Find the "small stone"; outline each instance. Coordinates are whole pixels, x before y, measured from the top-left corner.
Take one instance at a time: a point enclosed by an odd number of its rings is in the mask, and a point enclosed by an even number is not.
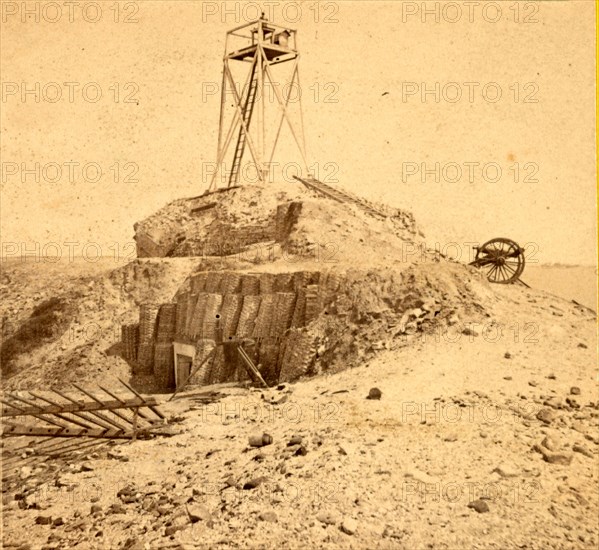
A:
[[[294,453],[295,456],[304,456],[308,454],[308,450],[307,449],[304,445],[300,445]]]
[[[265,482],[268,481],[268,478],[264,476],[260,476],[262,477],[255,478],[247,482],[243,485],[243,490],[248,490],[256,488]]]
[[[345,518],[342,523],[341,526],[341,530],[345,533],[349,535],[353,535],[356,532],[357,528],[357,521],[352,518]]]
[[[512,357],[512,356],[510,352],[505,352],[504,354],[504,358],[507,359],[513,358]]]
[[[261,447],[266,446],[272,444],[273,440],[272,435],[266,433],[253,435],[249,437],[249,445],[253,447]]]
[[[546,377],[551,380],[556,380],[556,375],[552,373],[551,373]]]
[[[228,476],[224,483],[229,487],[233,487],[236,485],[236,481],[234,476],[233,475],[229,475],[231,476]]]
[[[504,376],[503,379],[509,381],[511,381],[512,380],[512,376]]]
[[[560,441],[555,438],[554,437],[549,435],[545,437],[541,443],[541,445],[550,451],[554,452],[559,450],[561,446]]]
[[[179,525],[170,525],[172,526],[167,526],[165,529],[165,535],[168,536],[174,535],[177,531],[181,530],[183,526]]]
[[[542,454],[544,461],[551,464],[564,465],[569,465],[572,461],[573,457],[573,453],[568,453],[552,452],[540,445],[535,444],[532,449]]]
[[[543,405],[555,409],[562,409],[564,408],[564,404],[560,398],[553,396],[543,402]]]
[[[52,523],[52,517],[50,516],[37,516],[35,522],[36,524],[41,525],[48,525]]]
[[[469,327],[465,327],[462,331],[462,334],[468,336],[479,336],[479,329],[473,325],[474,326]]]
[[[212,515],[208,509],[203,505],[198,503],[192,502],[193,503],[188,503],[186,507],[189,518],[192,523],[196,523],[199,521],[205,521],[210,525],[212,522]]]
[[[95,504],[91,506],[90,513],[93,514],[102,512],[102,506],[97,504]]]
[[[116,503],[114,504],[113,504],[108,508],[107,513],[114,514],[122,514],[126,513],[125,507],[120,504]]]
[[[574,452],[577,452],[589,458],[594,458],[594,456],[592,452],[586,447],[584,445],[574,444],[572,448]]]
[[[543,453],[543,459],[547,462],[551,464],[568,465],[572,462],[573,456],[571,453],[553,453],[548,451],[548,452]]]
[[[537,413],[536,418],[546,424],[550,424],[552,422],[557,418],[557,414],[551,409],[543,408],[545,409],[542,409]]]
[[[303,440],[302,436],[298,435],[293,435],[287,444],[287,446],[292,446],[299,445],[301,444]]]
[[[335,525],[338,521],[335,515],[330,512],[326,511],[322,511],[317,514],[316,519],[322,523],[329,525]]]
[[[54,519],[52,523],[53,526],[60,526],[64,525],[64,521],[62,517],[58,517]]]
[[[497,473],[502,477],[507,478],[517,477],[520,473],[516,466],[512,464],[508,463],[502,463],[496,467],[493,471]]]
[[[584,343],[580,342],[578,345],[578,347],[583,349],[587,349],[589,347]]]
[[[33,469],[28,466],[24,466],[20,468],[19,472],[19,476],[21,479],[25,479],[29,477],[33,474]]]
[[[481,499],[476,499],[478,500],[473,501],[468,504],[468,508],[474,509],[477,513],[485,513],[490,511],[489,507],[486,501]]]
[[[262,521],[264,521],[274,523],[278,521],[278,517],[276,513],[273,511],[264,511],[259,514],[258,518]]]
[[[573,395],[580,395],[581,393],[581,391],[579,387],[574,386],[570,388],[570,394]]]
[[[575,398],[567,397],[566,398],[565,400],[567,405],[568,405],[573,409],[578,409],[580,408],[580,404],[577,402]]]
[[[371,400],[380,400],[382,395],[382,394],[381,390],[375,387],[374,387],[369,390],[369,393],[366,399]]]
[[[533,380],[532,380],[528,382],[528,385],[532,387],[536,387],[537,386],[537,382]]]

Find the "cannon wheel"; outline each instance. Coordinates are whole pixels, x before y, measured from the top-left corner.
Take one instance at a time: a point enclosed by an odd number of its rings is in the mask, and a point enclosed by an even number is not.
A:
[[[470,264],[482,268],[486,274],[488,280],[493,283],[506,284],[514,283],[518,280],[524,269],[525,262],[524,249],[520,248],[518,244],[511,240],[506,238],[495,238],[478,247],[475,260]]]

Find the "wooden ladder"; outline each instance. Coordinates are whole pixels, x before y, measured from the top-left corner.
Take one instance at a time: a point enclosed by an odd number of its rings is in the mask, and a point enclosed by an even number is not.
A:
[[[246,95],[242,112],[242,116],[245,127],[249,130],[252,115],[254,107],[258,83],[256,68],[257,63],[254,59],[252,66],[252,72],[250,78],[250,84]],[[240,127],[234,155],[231,172],[229,178],[228,187],[237,185],[239,178],[239,171],[247,139],[246,132],[242,123]]]
[[[315,191],[327,197],[342,203],[348,203],[353,204],[370,214],[376,217],[383,218],[389,218],[388,214],[381,210],[369,204],[364,200],[350,193],[331,186],[313,178],[301,178],[297,176],[293,177],[310,189]]]

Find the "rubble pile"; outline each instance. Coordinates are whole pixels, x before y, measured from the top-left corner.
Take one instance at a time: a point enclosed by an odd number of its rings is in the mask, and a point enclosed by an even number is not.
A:
[[[353,205],[340,203],[320,196],[297,183],[289,183],[283,186],[246,186],[228,189],[192,198],[174,201],[146,219],[134,225],[138,257],[225,256],[237,253],[254,244],[274,241],[282,245],[284,250],[295,252],[310,243],[310,237],[317,238],[319,243],[338,243],[350,234],[369,242],[371,249],[377,245],[377,239],[370,233],[389,233],[395,238],[411,241],[419,234],[412,214],[388,207],[383,210],[389,214],[388,222],[367,217]],[[301,234],[305,238],[297,240]]]

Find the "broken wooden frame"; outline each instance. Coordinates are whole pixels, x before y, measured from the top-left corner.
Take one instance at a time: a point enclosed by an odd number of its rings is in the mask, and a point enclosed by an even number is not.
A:
[[[72,396],[58,390],[52,390],[51,394],[31,391],[27,392],[28,397],[14,393],[4,393],[0,401],[4,406],[1,411],[2,421],[1,437],[12,436],[93,437],[91,438],[130,439],[134,440],[140,436],[147,436],[166,422],[164,415],[156,408],[159,404],[154,398],[144,397],[123,381],[118,380],[133,394],[133,398],[124,398],[101,386],[97,386],[109,399],[102,399],[78,385],[73,385],[83,395]],[[14,421],[23,416],[36,419],[38,424],[22,424]]]

